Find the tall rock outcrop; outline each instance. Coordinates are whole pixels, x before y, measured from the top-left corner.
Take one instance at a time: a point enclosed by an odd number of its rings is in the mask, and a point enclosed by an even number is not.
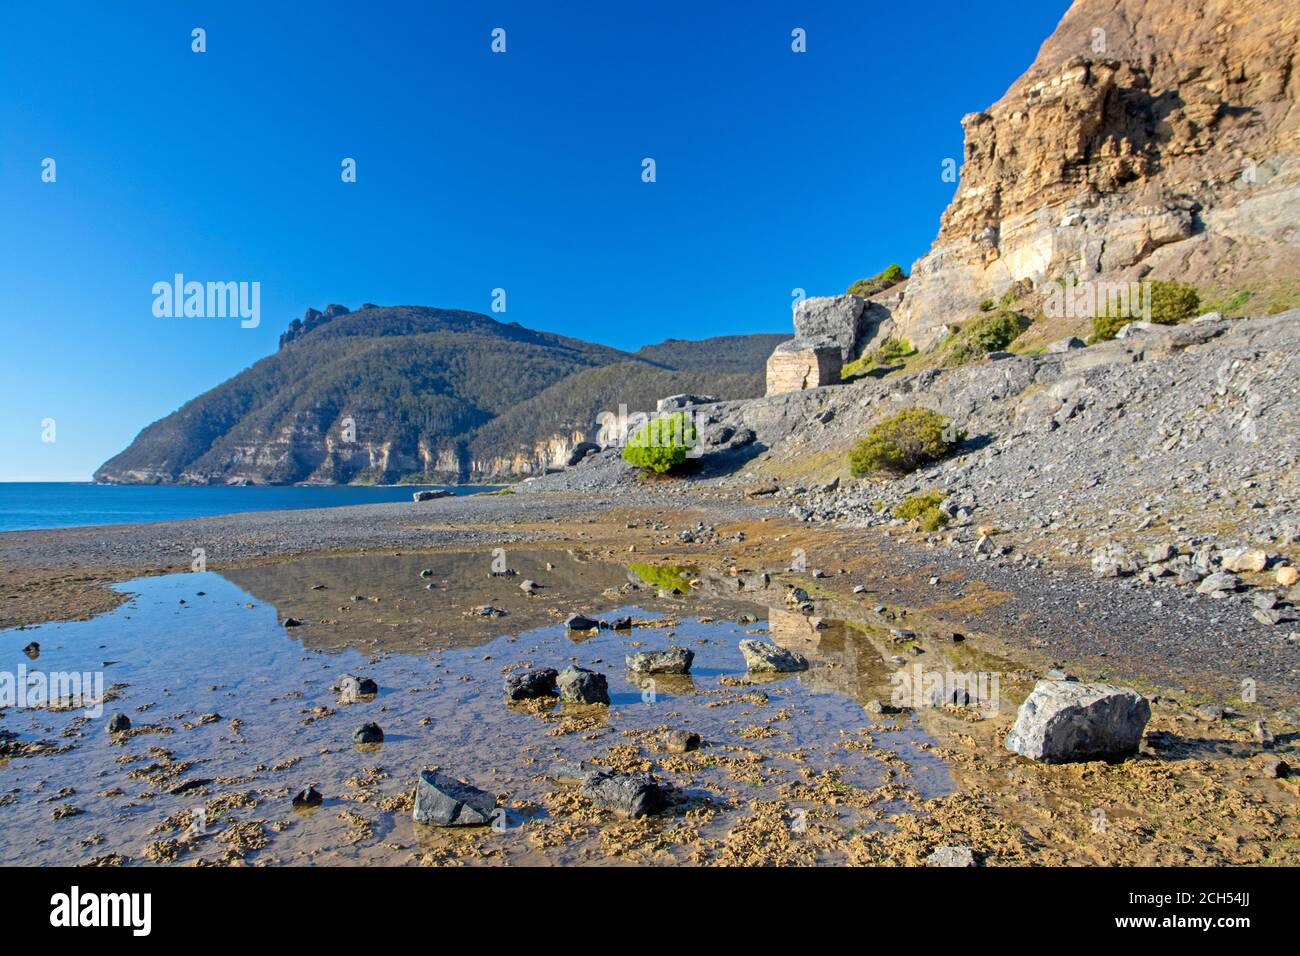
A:
[[[1300,5],[1280,0],[1076,0],[1025,74],[990,109],[963,118],[966,141],[959,185],[931,252],[914,265],[911,280],[893,316],[898,335],[923,348],[941,336],[944,324],[965,320],[982,301],[1014,287],[1042,292],[1051,281],[1128,281],[1145,277],[1184,279],[1206,289],[1262,289],[1279,281],[1294,283],[1300,272],[1300,83],[1295,67],[1300,40]]]

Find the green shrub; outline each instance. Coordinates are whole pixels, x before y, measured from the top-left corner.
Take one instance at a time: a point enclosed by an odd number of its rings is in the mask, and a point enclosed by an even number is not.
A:
[[[688,453],[696,444],[697,434],[692,418],[684,413],[678,412],[651,420],[631,437],[623,451],[623,458],[631,464],[643,467],[655,473],[662,474],[681,464],[686,460]]]
[[[894,365],[917,353],[907,340],[889,338],[882,341],[878,348],[843,366],[841,370],[841,381],[849,381],[878,367]]]
[[[849,456],[852,476],[859,477],[876,472],[905,474],[942,457],[965,438],[965,431],[950,427],[949,418],[929,409],[916,407],[903,410],[873,426],[864,440],[855,447]]]
[[[979,312],[988,312],[992,311],[995,305],[994,299],[986,298],[979,303]]]
[[[865,297],[870,296],[885,290],[907,278],[902,267],[897,264],[891,264],[884,270],[871,278],[857,280],[847,289],[847,293]]]
[[[939,507],[946,497],[942,492],[935,490],[906,498],[893,509],[894,516],[906,520],[917,520],[924,531],[935,531],[947,524],[950,516]]]
[[[1174,280],[1154,280],[1149,283],[1150,289],[1151,322],[1164,325],[1173,325],[1198,314],[1200,307],[1200,296],[1194,286]],[[1143,319],[1142,315],[1123,315],[1104,312],[1093,319],[1093,332],[1088,341],[1092,343],[1114,339],[1120,330],[1131,322]],[[1130,312],[1136,305],[1131,303]]]
[[[946,364],[957,365],[979,360],[991,352],[1004,350],[1029,327],[1031,321],[1020,313],[1005,309],[1000,309],[993,312],[977,315],[960,331],[955,335],[949,350]]]
[[[1151,321],[1158,324],[1173,325],[1196,315],[1200,307],[1200,297],[1194,286],[1173,280],[1156,280],[1151,282]]]

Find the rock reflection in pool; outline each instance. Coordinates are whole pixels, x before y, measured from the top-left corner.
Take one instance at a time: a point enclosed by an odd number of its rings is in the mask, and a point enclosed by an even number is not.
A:
[[[939,759],[915,746],[927,739],[914,718],[874,724],[861,702],[889,696],[889,668],[860,632],[833,622],[816,629],[802,615],[735,602],[658,601],[651,592],[621,593],[625,569],[593,561],[566,561],[563,553],[511,554],[515,577],[493,577],[485,554],[305,559],[240,571],[171,575],[125,583],[136,596],[119,610],[94,619],[3,633],[3,669],[16,671],[25,643],[39,641],[44,671],[102,670],[113,690],[101,716],[8,708],[0,720],[11,747],[46,741],[45,755],[12,756],[0,765],[0,864],[244,861],[257,864],[467,862],[504,863],[745,862],[758,841],[777,839],[803,862],[842,862],[836,839],[906,806],[906,795],[928,798],[951,790],[951,778]],[[546,772],[557,759],[651,772],[678,789],[678,803],[660,817],[625,823],[603,816]],[[415,825],[410,798],[418,771],[435,766],[497,796],[505,811],[497,826],[449,832]],[[611,707],[505,704],[503,674],[522,666],[565,668],[572,663],[607,675]],[[771,617],[771,638],[809,657],[810,671],[749,682],[736,644],[766,625],[736,623],[745,614]],[[675,644],[696,652],[691,675],[646,677],[625,671],[624,655]],[[638,621],[632,631],[565,632],[562,617],[571,610]],[[331,687],[345,671],[377,680],[377,696],[343,704]],[[669,754],[662,735],[688,729],[704,738],[700,750]],[[370,720],[383,727],[384,742],[357,750],[351,731]],[[318,808],[294,811],[291,798],[310,784],[324,796]],[[116,709],[132,718],[131,734],[109,736],[102,725]],[[486,620],[470,612],[488,600],[507,615]],[[526,576],[541,586],[532,598],[517,587]],[[279,621],[298,616],[305,625],[286,631]]]

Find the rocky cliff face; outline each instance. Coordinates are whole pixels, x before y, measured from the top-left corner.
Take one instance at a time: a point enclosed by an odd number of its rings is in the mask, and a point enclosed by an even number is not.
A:
[[[1275,0],[1208,0],[1197,5],[1168,0],[1076,0],[1025,75],[990,109],[963,118],[966,141],[960,184],[931,252],[914,265],[911,281],[894,316],[900,334],[923,348],[941,335],[943,325],[968,318],[982,299],[997,296],[1014,285],[1040,291],[1053,280],[1076,281],[1180,278],[1204,288],[1261,290],[1300,275],[1300,83],[1295,71],[1300,32],[1300,6]]]

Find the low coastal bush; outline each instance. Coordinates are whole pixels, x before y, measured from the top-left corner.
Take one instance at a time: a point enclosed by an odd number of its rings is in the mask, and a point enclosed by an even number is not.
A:
[[[942,492],[936,490],[907,497],[893,509],[894,516],[906,520],[916,520],[923,531],[936,531],[948,523],[949,515],[939,507],[945,497]]]
[[[1200,306],[1200,296],[1194,286],[1174,280],[1154,280],[1149,283],[1150,290],[1151,322],[1164,325],[1173,325],[1199,314]],[[1108,312],[1095,317],[1093,321],[1093,332],[1088,341],[1092,343],[1114,339],[1120,330],[1131,322],[1141,320],[1143,316],[1112,314]]]
[[[637,431],[627,442],[622,457],[631,464],[643,467],[657,474],[663,474],[682,464],[697,441],[697,433],[691,416],[679,412],[653,419]]]
[[[1031,320],[1022,314],[1006,308],[998,308],[997,310],[978,314],[955,335],[950,345],[945,364],[960,365],[981,359],[991,352],[1004,350],[1030,326]]]
[[[924,465],[942,458],[966,437],[965,432],[952,426],[949,418],[929,409],[917,407],[903,410],[876,424],[850,454],[850,467],[853,477],[861,477],[878,471],[899,475],[909,473]]]
[[[847,289],[847,294],[867,297],[885,290],[907,278],[902,267],[897,264],[891,264],[886,269],[872,277],[858,280]]]

